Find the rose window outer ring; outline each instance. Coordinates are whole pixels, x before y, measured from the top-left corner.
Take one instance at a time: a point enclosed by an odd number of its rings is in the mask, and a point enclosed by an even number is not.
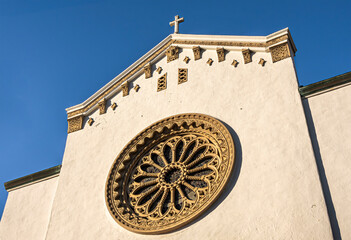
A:
[[[220,195],[228,181],[234,166],[235,158],[235,146],[231,135],[226,127],[218,120],[210,116],[202,114],[189,113],[172,116],[161,120],[144,129],[125,146],[115,160],[110,170],[106,184],[105,198],[109,212],[119,225],[131,231],[146,234],[157,234],[169,232],[188,224],[208,209]]]

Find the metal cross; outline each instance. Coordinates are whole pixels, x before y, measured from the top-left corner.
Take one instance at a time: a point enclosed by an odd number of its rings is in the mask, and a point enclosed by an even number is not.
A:
[[[174,26],[174,32],[176,35],[179,31],[179,23],[180,23],[184,22],[184,18],[182,17],[183,18],[179,18],[179,17],[177,14],[175,17],[175,20],[169,23],[171,25],[169,26]]]

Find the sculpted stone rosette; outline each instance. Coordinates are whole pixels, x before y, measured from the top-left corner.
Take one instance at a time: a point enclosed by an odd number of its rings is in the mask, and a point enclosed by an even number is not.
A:
[[[233,140],[229,132],[221,122],[209,116],[200,114],[183,114],[167,118],[157,122],[144,130],[128,143],[118,156],[112,166],[106,184],[106,203],[111,214],[120,225],[129,230],[136,232],[148,234],[154,234],[167,232],[183,226],[197,217],[209,207],[219,196],[228,180],[234,165],[235,152]]]

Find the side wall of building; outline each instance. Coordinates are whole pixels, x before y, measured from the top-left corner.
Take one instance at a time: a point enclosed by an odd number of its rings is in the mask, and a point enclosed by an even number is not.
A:
[[[343,239],[348,239],[351,235],[351,183],[350,179],[351,173],[351,85],[347,85],[337,89],[312,96],[304,100],[304,105],[308,121],[310,128],[311,138],[314,144],[315,153],[317,161],[320,166],[320,173],[325,176],[325,181],[322,180],[327,196],[329,206],[331,213],[335,215],[335,221]]]
[[[182,60],[188,55],[192,59],[193,53],[191,49],[182,49],[179,59],[168,63],[164,56],[152,68],[162,67],[162,73],[153,72],[153,77],[148,79],[141,75],[132,80],[131,86],[140,85],[139,91],[131,90],[129,95],[123,98],[121,92],[108,100],[107,113],[100,116],[98,110],[89,116],[95,120],[90,127],[86,121],[83,129],[68,135],[60,178],[48,231],[47,239],[176,239],[272,239],[332,239],[331,230],[303,109],[297,83],[293,60],[289,58],[272,64],[270,53],[255,52],[251,63],[244,64],[242,53],[238,51],[231,51],[226,54],[226,60],[218,64],[216,49],[203,51],[202,59],[196,61],[192,60],[187,64]],[[230,128],[236,147],[236,160],[234,172],[226,189],[218,201],[196,221],[181,229],[167,234],[150,236],[132,233],[116,223],[109,213],[105,201],[105,185],[112,163],[126,144],[141,131],[158,120],[181,113],[200,113],[212,116],[222,121]],[[178,85],[178,68],[188,68],[188,82]],[[167,72],[167,89],[157,93],[157,79]],[[235,69],[231,64],[234,58],[240,61]],[[261,57],[267,61],[264,67],[258,64]],[[205,62],[210,58],[216,61],[210,66]],[[110,107],[115,101],[118,106],[114,111]]]
[[[0,240],[34,239],[37,240],[45,239],[50,218],[52,206],[58,182],[59,177],[57,176],[52,178],[13,190],[8,193],[8,196],[4,211],[0,225]]]

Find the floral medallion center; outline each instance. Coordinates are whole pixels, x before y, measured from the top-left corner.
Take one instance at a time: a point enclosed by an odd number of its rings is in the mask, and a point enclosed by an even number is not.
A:
[[[182,164],[178,163],[171,163],[161,171],[160,180],[161,186],[166,186],[169,188],[173,187],[180,184],[183,180],[184,181],[186,170],[184,166]]]

